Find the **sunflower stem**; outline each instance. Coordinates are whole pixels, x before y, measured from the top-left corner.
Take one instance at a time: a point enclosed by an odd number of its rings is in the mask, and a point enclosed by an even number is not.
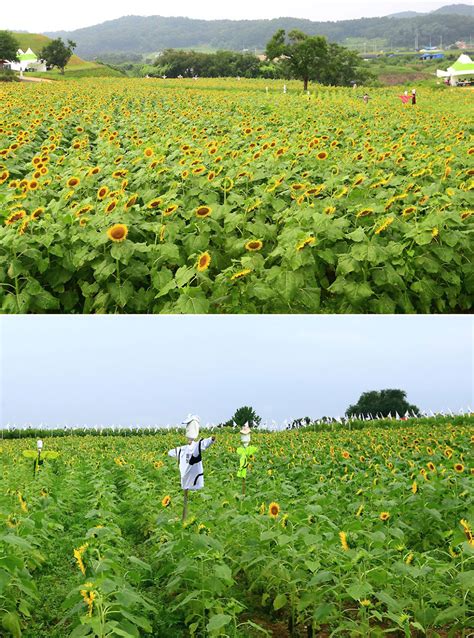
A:
[[[116,274],[117,282],[120,287],[121,284],[121,280],[120,267],[120,263],[118,259],[116,259]]]

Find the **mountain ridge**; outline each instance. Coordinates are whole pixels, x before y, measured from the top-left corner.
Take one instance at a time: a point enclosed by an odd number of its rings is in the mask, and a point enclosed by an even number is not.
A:
[[[78,45],[76,51],[80,56],[89,59],[108,53],[133,53],[148,54],[169,48],[198,48],[240,50],[245,49],[264,49],[267,42],[277,29],[300,29],[311,35],[322,35],[333,41],[343,44],[350,40],[370,41],[380,40],[393,47],[413,47],[415,32],[418,32],[420,46],[431,38],[443,40],[446,44],[462,39],[468,39],[474,30],[474,6],[460,4],[445,6],[430,13],[407,17],[388,16],[376,18],[363,18],[352,20],[318,22],[307,19],[284,17],[261,20],[203,20],[181,17],[141,16],[125,16],[96,25],[71,31],[46,32],[49,37],[72,38]],[[459,13],[448,13],[455,10]]]

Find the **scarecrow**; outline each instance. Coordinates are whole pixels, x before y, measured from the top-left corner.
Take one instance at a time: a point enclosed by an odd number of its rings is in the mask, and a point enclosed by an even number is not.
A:
[[[44,463],[44,459],[56,459],[59,455],[59,453],[54,451],[49,451],[43,452],[43,442],[40,438],[37,442],[37,451],[27,450],[23,451],[23,456],[27,458],[34,458],[33,469],[33,478]]]
[[[238,477],[242,478],[242,494],[245,494],[245,483],[249,461],[252,460],[253,455],[257,452],[258,448],[250,445],[250,437],[251,430],[247,421],[240,431],[242,445],[236,449],[240,458],[239,469],[237,475]]]
[[[169,450],[168,455],[177,459],[181,478],[181,486],[184,491],[184,499],[182,520],[184,521],[187,515],[187,508],[188,494],[190,490],[198,490],[204,488],[204,473],[202,459],[202,452],[212,445],[216,441],[214,436],[204,439],[197,440],[199,435],[200,421],[199,417],[194,415],[189,415],[183,422],[186,427],[187,444]]]

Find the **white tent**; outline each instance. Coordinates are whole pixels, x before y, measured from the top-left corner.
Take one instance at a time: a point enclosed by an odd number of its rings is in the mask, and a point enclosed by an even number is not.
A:
[[[457,60],[446,71],[442,70],[437,70],[436,74],[438,78],[442,77],[449,78],[449,83],[454,87],[457,83],[457,79],[462,77],[466,79],[470,77],[474,76],[474,63],[470,57],[465,54],[461,54]]]

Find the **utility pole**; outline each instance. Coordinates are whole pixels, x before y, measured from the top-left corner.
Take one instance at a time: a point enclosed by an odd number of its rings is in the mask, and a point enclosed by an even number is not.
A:
[[[415,33],[415,50],[418,51],[418,47],[419,41],[418,42],[419,34],[418,28],[416,28]]]

